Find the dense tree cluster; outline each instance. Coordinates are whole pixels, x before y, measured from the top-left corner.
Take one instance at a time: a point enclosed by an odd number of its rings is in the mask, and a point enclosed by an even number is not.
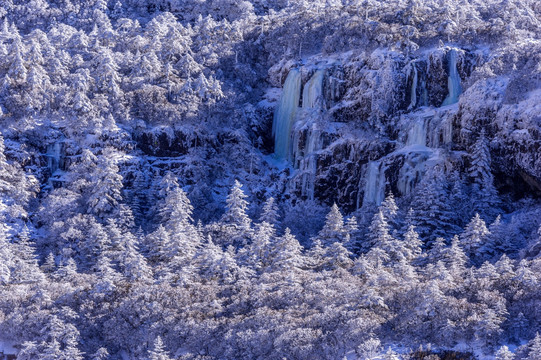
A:
[[[246,215],[247,201],[241,184],[236,180],[227,199],[227,211],[220,221],[205,226],[194,224],[192,217],[193,207],[173,175],[169,173],[162,178],[155,231],[147,233],[136,229],[130,210],[120,204],[97,213],[89,202],[87,214],[59,211],[49,231],[56,231],[55,241],[47,244],[50,254],[38,265],[36,250],[30,239],[39,235],[28,231],[10,235],[5,226],[1,237],[2,261],[0,327],[3,337],[19,341],[22,358],[59,358],[82,359],[88,354],[95,354],[93,358],[114,358],[124,353],[138,358],[147,356],[152,359],[185,358],[335,358],[352,351],[363,357],[366,351],[385,352],[380,343],[404,343],[411,347],[429,344],[443,349],[466,342],[504,358],[511,353],[499,344],[534,339],[520,350],[525,359],[533,359],[537,350],[535,332],[541,324],[541,318],[535,310],[539,305],[539,270],[541,258],[517,261],[503,255],[495,257],[495,236],[502,236],[496,225],[488,227],[478,214],[452,239],[437,238],[431,248],[424,246],[413,224],[402,230],[393,229],[392,223],[404,223],[391,194],[377,210],[365,238],[359,235],[354,217],[345,221],[336,204],[330,209],[323,227],[313,239],[310,249],[304,249],[288,228],[283,229],[273,198],[267,201],[256,223]],[[55,207],[72,207],[73,198],[64,196]],[[50,197],[69,191],[66,187],[51,192]],[[98,216],[109,212],[106,221]]]

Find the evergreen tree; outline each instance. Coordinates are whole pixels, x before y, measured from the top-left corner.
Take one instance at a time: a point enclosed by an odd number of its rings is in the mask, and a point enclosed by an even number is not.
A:
[[[422,242],[419,237],[413,225],[410,225],[409,229],[404,235],[404,246],[406,251],[405,256],[408,261],[412,262],[417,262],[422,254]]]
[[[392,192],[389,192],[387,196],[381,204],[379,208],[382,210],[383,214],[389,225],[391,230],[391,234],[398,229],[398,218],[397,220],[398,210],[399,210]]]
[[[474,260],[479,260],[481,257],[479,251],[480,248],[486,243],[489,232],[484,221],[481,218],[478,213],[477,213],[468,224],[460,236],[460,242],[467,256]]]
[[[289,271],[302,268],[305,264],[305,260],[302,251],[302,247],[287,227],[284,234],[276,239],[273,243],[273,247],[271,252],[273,255],[270,267],[272,271]]]
[[[443,259],[446,247],[446,240],[442,237],[437,237],[432,246],[428,252],[428,259],[429,263],[434,264],[435,264],[439,261],[443,261]]]
[[[15,262],[14,255],[13,255],[10,242],[8,240],[6,232],[4,229],[4,225],[0,223],[0,282],[3,284],[7,284],[10,282],[12,274],[11,275]]]
[[[541,335],[538,333],[536,333],[536,336],[528,342],[528,356],[525,360],[531,360],[540,359],[541,357]]]
[[[358,251],[361,246],[359,235],[359,230],[357,218],[354,216],[350,216],[346,221],[344,227],[346,234],[346,238],[345,243],[348,249],[353,252]]]
[[[501,215],[498,215],[494,221],[489,225],[488,230],[489,233],[487,234],[486,245],[482,246],[481,251],[487,258],[494,257],[495,255],[507,252],[511,249],[510,245],[505,237],[505,227],[501,219]]]
[[[87,189],[88,194],[87,197],[88,211],[93,214],[99,217],[104,217],[115,209],[122,197],[121,190],[123,186],[122,182],[123,178],[119,173],[119,169],[115,161],[117,151],[111,148],[106,148],[104,152],[98,159],[97,165],[91,177],[92,186],[89,185]]]
[[[471,217],[471,202],[468,196],[466,186],[463,177],[458,170],[456,170],[451,173],[450,179],[450,183],[452,184],[450,192],[450,205],[456,215],[455,218],[457,221],[457,225],[462,226],[464,225],[464,219]]]
[[[154,264],[166,262],[171,260],[173,256],[173,252],[172,245],[169,232],[165,228],[161,223],[156,230],[150,234],[147,235],[145,245],[146,251],[145,251],[151,263]]]
[[[451,245],[444,250],[444,255],[443,260],[446,264],[451,274],[457,278],[458,278],[463,274],[466,269],[468,258],[465,252],[462,247],[458,236],[455,235],[451,241]]]
[[[351,259],[351,253],[344,247],[342,243],[334,242],[333,244],[326,248],[326,256],[327,268],[332,270],[333,269],[337,269],[341,268],[348,269],[353,266],[353,262]]]
[[[50,251],[41,267],[41,268],[44,273],[49,274],[54,272],[56,268],[56,262],[54,256]]]
[[[497,212],[500,201],[499,196],[494,186],[494,178],[491,169],[491,159],[490,152],[484,129],[482,129],[480,134],[471,151],[471,164],[468,171],[473,183],[472,188],[474,211],[482,213],[489,217],[495,216],[495,212]]]
[[[495,360],[512,360],[515,358],[514,354],[510,351],[509,351],[508,347],[504,345],[505,346],[500,347],[498,351],[496,352],[495,356]]]
[[[442,169],[437,166],[426,174],[418,187],[412,206],[414,210],[414,224],[418,232],[422,239],[426,239],[429,246],[438,237],[444,237],[458,233],[459,229],[455,224],[454,215],[448,204],[447,181],[444,173]]]
[[[188,226],[193,225],[193,220],[192,215],[193,211],[193,207],[185,192],[180,187],[176,186],[168,191],[163,203],[160,208],[159,212],[167,230],[174,233],[182,229],[186,229]]]
[[[152,277],[152,272],[148,265],[146,260],[139,251],[138,246],[139,248],[138,240],[131,232],[125,232],[122,237],[122,242],[120,247],[120,251],[118,255],[120,268],[122,273],[128,280],[133,281],[137,280],[142,281],[149,281]]]
[[[202,244],[201,248],[197,252],[194,258],[194,262],[199,270],[201,277],[206,280],[221,279],[223,274],[220,268],[220,263],[224,254],[224,253],[220,247],[214,244],[211,237],[209,236],[206,242]]]
[[[346,229],[344,225],[344,220],[342,215],[335,202],[331,208],[330,212],[327,214],[325,223],[322,229],[318,234],[317,238],[322,244],[324,246],[328,247],[337,242],[344,244],[348,240],[348,235]]]
[[[269,197],[264,204],[260,218],[259,217],[260,222],[266,222],[270,224],[276,228],[279,224],[279,218],[278,207],[273,197]]]
[[[19,283],[33,283],[42,281],[45,279],[44,275],[38,265],[37,258],[34,247],[30,242],[29,233],[27,227],[25,226],[19,236],[19,240],[16,244],[11,244],[15,262],[13,269],[13,274],[12,281]]]
[[[244,194],[241,183],[236,179],[226,200],[227,206],[226,211],[222,217],[220,222],[226,225],[228,235],[225,236],[225,244],[247,244],[251,231],[251,220],[247,214],[248,201],[246,201],[247,195]]]
[[[163,343],[160,336],[157,336],[154,342],[154,344],[153,349],[149,351],[149,360],[169,360],[171,359],[168,355],[166,351]]]
[[[249,247],[249,252],[251,255],[256,269],[260,270],[265,268],[270,265],[271,260],[274,255],[271,250],[275,239],[275,230],[270,224],[266,222],[261,223],[256,225],[256,228],[254,232],[253,239]]]
[[[404,261],[408,252],[403,241],[399,241],[389,234],[389,226],[384,216],[382,208],[374,216],[369,228],[369,237],[373,248],[378,248],[385,252],[391,262],[397,262]]]

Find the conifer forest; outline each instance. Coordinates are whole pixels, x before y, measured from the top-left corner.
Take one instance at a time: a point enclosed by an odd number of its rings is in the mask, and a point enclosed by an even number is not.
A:
[[[541,360],[541,2],[537,0],[0,0],[0,360]]]

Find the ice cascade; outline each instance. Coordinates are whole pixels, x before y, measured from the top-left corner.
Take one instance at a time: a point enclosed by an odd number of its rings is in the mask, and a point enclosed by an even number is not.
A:
[[[318,108],[318,105],[323,106],[323,82],[325,74],[325,70],[317,70],[307,83],[305,85],[303,90],[302,103],[302,108]]]
[[[292,69],[287,76],[279,103],[274,114],[272,132],[275,142],[275,156],[280,159],[288,159],[289,155],[290,142],[291,132],[300,99],[301,75],[298,69]]]
[[[297,130],[294,137],[294,142],[293,146],[294,150],[293,158],[294,166],[300,170],[299,174],[301,178],[301,195],[313,200],[315,188],[315,180],[317,169],[317,153],[321,148],[321,131],[317,123],[318,122],[310,121],[302,125],[302,129]],[[302,108],[306,111],[314,111],[320,114],[320,111],[324,109],[323,82],[325,74],[325,70],[317,70],[304,87],[302,95]],[[317,119],[318,117],[315,113],[308,119]],[[305,141],[300,140],[305,133]]]
[[[419,118],[414,121],[412,125],[408,131],[406,141],[406,146],[413,145],[419,145],[426,146],[427,144],[426,140],[427,136],[427,121],[423,118]]]
[[[55,173],[61,166],[62,154],[62,149],[63,145],[62,142],[58,141],[49,145],[46,154],[48,162],[48,168],[50,171],[51,175]]]
[[[458,102],[458,98],[462,91],[461,84],[461,80],[457,68],[457,52],[454,48],[449,51],[449,65],[448,88],[448,95],[443,102],[442,106],[450,105]]]
[[[49,170],[51,175],[49,179],[49,186],[53,187],[53,177],[59,178],[59,174],[63,168],[63,149],[64,141],[59,140],[47,146],[47,152],[45,155],[47,158],[47,166]]]
[[[377,205],[381,204],[385,197],[385,189],[386,183],[385,172],[386,168],[381,161],[373,161],[369,162],[365,177],[365,188],[363,200],[363,206],[373,203]]]
[[[302,179],[302,187],[301,194],[311,200],[314,200],[315,184],[315,180],[317,169],[317,152],[321,147],[320,141],[321,137],[321,132],[315,123],[307,132],[307,140],[304,158],[301,159],[299,165],[299,169],[301,169]]]
[[[409,68],[407,76],[412,78],[410,92],[410,103],[407,110],[412,110],[418,107],[428,105],[428,93],[426,85],[426,73],[419,70],[420,63],[413,61],[409,64]]]

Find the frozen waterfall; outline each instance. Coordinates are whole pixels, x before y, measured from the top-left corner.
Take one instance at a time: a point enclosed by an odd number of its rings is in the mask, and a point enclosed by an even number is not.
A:
[[[52,176],[61,166],[62,146],[62,142],[58,141],[54,143],[49,145],[46,153],[48,164],[48,168],[50,172]]]
[[[427,148],[425,151],[419,151],[409,152],[404,159],[404,163],[399,172],[397,183],[397,187],[400,194],[406,196],[413,193],[417,184],[420,182],[427,168],[427,161],[432,154],[432,150]]]
[[[321,147],[320,141],[321,137],[321,132],[314,123],[311,129],[308,130],[307,137],[307,141],[304,158],[301,160],[299,168],[303,170],[302,177],[302,195],[307,197],[308,199],[313,200],[314,198],[315,184],[315,180],[317,169],[317,152]]]
[[[377,205],[381,204],[385,197],[385,188],[386,184],[385,171],[385,167],[381,161],[371,161],[368,165],[365,177],[365,188],[363,200],[363,206],[373,203]]]
[[[298,69],[292,69],[287,76],[279,103],[274,114],[272,132],[275,142],[275,156],[280,159],[288,159],[289,155],[290,139],[292,126],[294,122],[297,109],[299,105],[300,97],[301,79],[301,75]]]
[[[47,158],[47,166],[50,172],[50,176],[48,182],[50,189],[54,188],[53,180],[57,182],[61,181],[63,166],[64,168],[64,156],[63,152],[64,142],[65,141],[59,140],[47,146],[47,152],[45,155]]]
[[[294,143],[294,163],[298,163],[298,167],[302,178],[302,185],[301,194],[312,200],[314,199],[315,184],[315,180],[317,168],[317,153],[321,148],[321,131],[318,126],[317,121],[312,121],[319,116],[315,114],[310,114],[308,123],[303,125],[303,127],[309,127],[305,130],[296,131]],[[304,86],[302,96],[302,108],[309,111],[320,110],[324,108],[323,101],[323,81],[325,74],[325,70],[317,70],[310,79]],[[304,143],[304,147],[300,146],[301,142],[299,137],[304,133],[306,137]]]
[[[454,48],[449,51],[449,65],[448,88],[448,95],[443,102],[442,106],[450,105],[458,102],[458,98],[462,91],[461,84],[461,80],[457,68],[457,52]]]
[[[408,78],[412,77],[411,83],[410,94],[410,103],[407,110],[412,110],[418,107],[428,105],[428,93],[426,85],[426,73],[422,71],[421,63],[417,61],[412,61],[409,65],[409,69],[407,74]],[[421,70],[418,68],[421,67]]]
[[[318,104],[321,108],[323,104],[323,82],[325,74],[325,70],[317,70],[307,83],[305,85],[303,90],[302,103],[302,108],[318,108]]]
[[[413,145],[420,145],[425,146],[427,145],[426,141],[427,135],[427,122],[424,118],[420,118],[415,121],[412,125],[408,131],[406,141],[406,146]]]
[[[414,109],[417,104],[417,96],[418,76],[418,72],[415,63],[412,63],[413,71],[413,77],[411,91],[411,99],[409,107],[409,109]]]

